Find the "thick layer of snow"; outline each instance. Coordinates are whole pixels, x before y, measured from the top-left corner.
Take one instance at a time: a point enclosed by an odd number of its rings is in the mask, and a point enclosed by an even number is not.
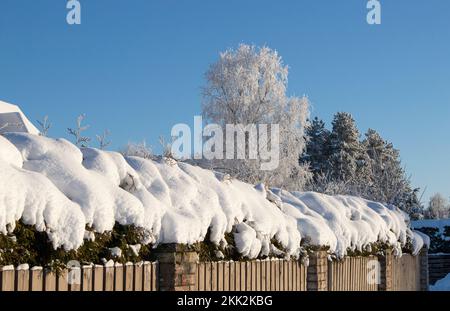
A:
[[[119,247],[116,247],[108,249],[110,250],[112,256],[115,257],[121,257],[122,253],[122,251]]]
[[[77,247],[85,235],[84,224],[91,226],[98,232],[110,231],[116,221],[122,224],[132,224],[144,228],[149,234],[148,240],[143,242],[191,244],[203,240],[209,234],[209,239],[216,244],[226,245],[225,233],[233,233],[237,250],[245,257],[252,258],[268,254],[275,250],[272,240],[276,239],[288,256],[299,256],[301,242],[319,246],[329,246],[331,252],[340,257],[346,254],[348,249],[363,250],[375,242],[385,242],[395,247],[400,255],[402,246],[411,241],[416,252],[420,250],[426,242],[425,236],[409,230],[409,218],[397,208],[353,197],[343,196],[332,197],[316,193],[287,192],[277,189],[267,189],[263,184],[255,186],[231,179],[224,175],[187,164],[163,159],[157,161],[134,157],[125,158],[117,153],[88,148],[79,149],[64,139],[53,139],[22,133],[7,133],[1,141],[0,164],[5,172],[0,175],[0,200],[6,204],[0,205],[0,229],[22,217],[27,223],[34,224],[42,230],[50,228],[51,238],[56,246]],[[28,209],[37,217],[32,218]]]
[[[135,224],[141,227],[144,223],[144,209],[142,203],[135,197],[122,189],[105,177],[93,170],[86,169],[83,165],[83,153],[75,146],[64,139],[53,139],[35,135],[16,133],[8,133],[4,136],[12,142],[21,153],[24,161],[23,168],[32,171],[37,172],[47,177],[66,197],[80,205],[86,219],[86,224],[93,227],[97,231],[102,233],[113,228],[115,221],[124,224]]]
[[[273,193],[279,197],[283,203],[283,212],[297,219],[298,227],[303,239],[309,240],[311,244],[329,246],[331,252],[340,257],[345,255],[348,249],[361,251],[370,246],[371,243],[384,242],[394,246],[397,253],[401,253],[401,247],[406,244],[408,238],[412,241],[415,254],[419,252],[425,244],[429,245],[428,237],[422,234],[413,232],[408,228],[409,218],[405,213],[393,206],[389,206],[355,197],[345,196],[330,196],[318,193],[310,193],[288,192],[273,188]]]
[[[412,240],[413,254],[418,254],[423,247],[429,248],[431,244],[430,245],[431,241],[429,236],[419,231],[413,230],[412,229],[412,234],[415,236],[410,240]]]
[[[449,273],[446,277],[436,282],[435,285],[430,286],[430,291],[450,291],[450,275]]]
[[[143,221],[142,225],[150,234],[149,239],[145,242],[156,242],[157,238],[161,229],[161,220],[163,212],[162,205],[143,185],[138,174],[126,161],[121,154],[114,152],[109,152],[91,148],[82,148],[83,158],[83,166],[88,169],[97,172],[106,178],[117,187],[125,190],[137,198],[143,206]]]
[[[62,246],[67,249],[78,248],[82,243],[85,224],[85,219],[79,206],[71,201],[65,196],[43,175],[28,171],[22,169],[22,158],[18,150],[8,141],[4,137],[0,136],[0,232],[5,233],[14,229],[16,221],[20,219],[26,224],[35,225],[38,230],[43,231],[47,231],[55,247]]]
[[[34,134],[36,135],[39,134],[39,130],[31,123],[18,106],[6,103],[7,102],[0,101],[0,128],[3,130],[0,132],[24,132]]]
[[[290,255],[295,255],[299,253],[300,237],[293,219],[284,214],[273,204],[267,200],[264,193],[249,185],[236,180],[229,182],[219,174],[183,163],[169,164],[162,160],[158,162],[137,158],[128,158],[129,163],[138,173],[145,187],[160,203],[165,211],[162,221],[160,240],[164,242],[190,243],[203,240],[210,228],[210,238],[212,242],[218,243],[223,239],[226,232],[231,232],[234,226],[245,222],[247,226],[251,227],[260,242],[259,252],[266,255],[269,251],[270,238],[276,237],[285,247]],[[239,231],[235,233],[235,238],[246,234]]]

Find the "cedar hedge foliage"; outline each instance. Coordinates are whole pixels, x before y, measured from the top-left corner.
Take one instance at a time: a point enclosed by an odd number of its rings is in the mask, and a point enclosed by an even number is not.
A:
[[[124,263],[129,262],[152,261],[156,259],[153,252],[154,246],[141,244],[146,234],[145,230],[132,225],[121,225],[116,223],[112,231],[101,234],[95,232],[90,228],[85,228],[91,237],[85,239],[83,245],[77,250],[66,251],[62,248],[54,249],[46,233],[37,231],[34,227],[18,221],[12,233],[5,235],[0,233],[0,266],[12,265],[16,266],[26,263],[31,266],[40,266],[57,271],[66,266],[69,261],[76,260],[83,264],[102,264],[111,259],[117,262]],[[201,261],[233,260],[238,261],[246,260],[236,250],[233,231],[225,234],[225,243],[217,245],[209,241],[209,230],[204,240],[188,247],[198,252]],[[442,239],[435,228],[428,228],[422,232],[429,234],[432,240],[431,252],[450,252],[450,241]],[[348,256],[365,256],[381,254],[390,246],[382,243],[374,243],[362,251],[348,249]],[[301,246],[300,260],[307,260],[310,253],[320,250],[328,250],[328,248],[309,245],[308,240],[304,239]],[[284,258],[285,251],[280,242],[272,238],[273,251],[267,256],[259,259],[272,258]],[[121,257],[114,257],[110,249],[119,247],[122,252]],[[129,246],[140,244],[140,248],[137,254]],[[408,244],[403,251],[409,254],[411,248]],[[445,231],[448,237],[450,230],[448,226]]]
[[[139,244],[145,233],[143,230],[132,225],[126,226],[116,223],[112,231],[101,234],[95,233],[89,228],[85,229],[91,232],[94,238],[92,239],[85,239],[84,244],[77,250],[66,251],[62,248],[54,249],[45,232],[39,232],[32,226],[26,225],[18,221],[15,228],[11,234],[5,235],[0,233],[0,266],[9,265],[17,266],[21,264],[27,263],[31,266],[40,266],[50,268],[57,268],[64,265],[71,260],[76,260],[83,264],[101,264],[110,259],[123,263],[130,261],[135,262],[143,260],[151,260],[151,245],[142,245],[137,255],[130,249],[129,245],[134,245]],[[113,257],[109,248],[118,247],[122,250],[122,255],[118,258]]]

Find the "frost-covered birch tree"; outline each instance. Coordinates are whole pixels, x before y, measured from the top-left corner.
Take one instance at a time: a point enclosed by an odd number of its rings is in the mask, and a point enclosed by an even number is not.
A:
[[[448,218],[449,216],[450,206],[448,201],[442,194],[438,193],[434,195],[430,198],[430,200],[428,210],[428,217],[434,219],[441,219]]]
[[[305,146],[304,131],[307,121],[309,104],[307,97],[291,97],[287,96],[288,67],[284,65],[282,59],[277,52],[267,47],[260,48],[243,44],[236,49],[231,49],[221,53],[218,61],[211,65],[206,74],[206,85],[203,89],[203,98],[202,109],[204,118],[208,121],[219,124],[225,129],[226,124],[240,124],[244,126],[251,124],[279,124],[280,130],[280,159],[278,168],[271,171],[261,171],[259,156],[257,160],[229,160],[219,161],[216,166],[247,182],[266,182],[273,186],[283,187],[297,190],[301,189],[310,176],[308,168],[304,165],[299,164],[298,160]]]

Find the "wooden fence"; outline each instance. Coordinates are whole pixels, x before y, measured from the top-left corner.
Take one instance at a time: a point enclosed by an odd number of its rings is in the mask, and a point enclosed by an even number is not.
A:
[[[378,291],[378,277],[376,269],[378,268],[379,264],[378,258],[374,256],[370,256],[368,257],[347,257],[343,260],[337,261],[332,261],[328,263],[328,291]]]
[[[196,276],[196,290],[201,291],[306,291],[307,281],[307,268],[298,261],[288,260],[255,260],[257,261],[239,262],[203,262],[198,264]]]
[[[443,278],[448,274],[450,273],[450,254],[429,254],[428,260],[429,262],[429,272],[430,284],[433,285],[439,280]]]
[[[419,291],[421,287],[420,272],[420,256],[414,256],[407,254],[405,254],[400,257],[393,259],[392,272],[392,289],[395,291]]]
[[[380,290],[411,291],[426,290],[428,277],[427,257],[426,250],[418,256],[406,255],[396,259],[390,252],[384,257],[347,257],[339,261],[329,261],[326,252],[320,251],[310,256],[310,264],[307,268],[299,261],[274,259],[268,260],[209,262],[199,262],[197,254],[193,251],[187,252],[182,248],[169,248],[166,252],[159,255],[158,262],[145,262],[133,264],[116,264],[112,266],[87,266],[65,270],[60,273],[50,272],[38,267],[23,270],[6,267],[0,268],[0,291],[148,291],[171,290],[220,291],[313,291],[319,290],[340,291],[375,291]],[[73,281],[74,275],[78,277],[78,281]]]
[[[64,270],[59,273],[51,272],[40,267],[35,267],[28,269],[15,270],[8,267],[0,269],[0,291],[158,291],[158,263],[145,262],[133,264],[117,264],[113,266],[84,266],[80,268],[73,268],[70,270]]]

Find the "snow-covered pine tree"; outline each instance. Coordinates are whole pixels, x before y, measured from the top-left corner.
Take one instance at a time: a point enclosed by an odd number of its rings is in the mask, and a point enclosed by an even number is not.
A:
[[[330,137],[330,157],[328,171],[330,172],[333,179],[339,181],[349,181],[353,183],[357,176],[358,166],[365,165],[365,163],[360,163],[361,157],[363,153],[363,149],[359,139],[359,133],[354,120],[350,113],[343,112],[336,113],[332,122],[332,131]]]
[[[304,164],[309,164],[311,171],[314,175],[314,179],[317,179],[318,176],[322,174],[327,174],[326,170],[328,166],[328,162],[330,154],[330,132],[325,126],[325,122],[317,117],[315,117],[309,124],[306,129],[306,146],[305,151],[301,158],[300,157],[300,162]]]
[[[365,138],[362,143],[370,160],[371,173],[373,182],[371,186],[364,195],[368,198],[374,200],[393,204],[404,191],[405,189],[405,182],[404,173],[398,158],[399,152],[394,149],[392,145],[387,142],[373,129],[369,129],[365,135]]]
[[[422,212],[422,207],[418,195],[419,189],[412,189],[411,183],[404,170],[401,163],[399,150],[395,149],[392,143],[385,140],[373,129],[369,129],[362,143],[370,160],[371,179],[372,181],[371,185],[363,195],[368,199],[395,205],[409,214],[419,216]]]
[[[347,113],[337,113],[334,118],[333,125],[333,130],[330,134],[326,129],[324,122],[316,118],[309,125],[306,130],[307,142],[306,150],[300,159],[300,163],[309,163],[315,177],[307,186],[308,190],[321,192],[332,195],[342,194],[359,196],[366,199],[395,205],[410,215],[415,219],[423,217],[423,207],[418,196],[420,189],[413,189],[410,180],[402,166],[399,150],[395,149],[393,145],[382,138],[375,130],[369,129],[365,135],[365,139],[360,142],[358,129],[351,115]]]
[[[416,220],[423,219],[425,214],[424,207],[419,196],[420,188],[412,189],[410,185],[410,181],[411,180],[407,179],[408,185],[404,193],[400,198],[399,201],[393,204],[398,207],[410,215],[411,220]]]

